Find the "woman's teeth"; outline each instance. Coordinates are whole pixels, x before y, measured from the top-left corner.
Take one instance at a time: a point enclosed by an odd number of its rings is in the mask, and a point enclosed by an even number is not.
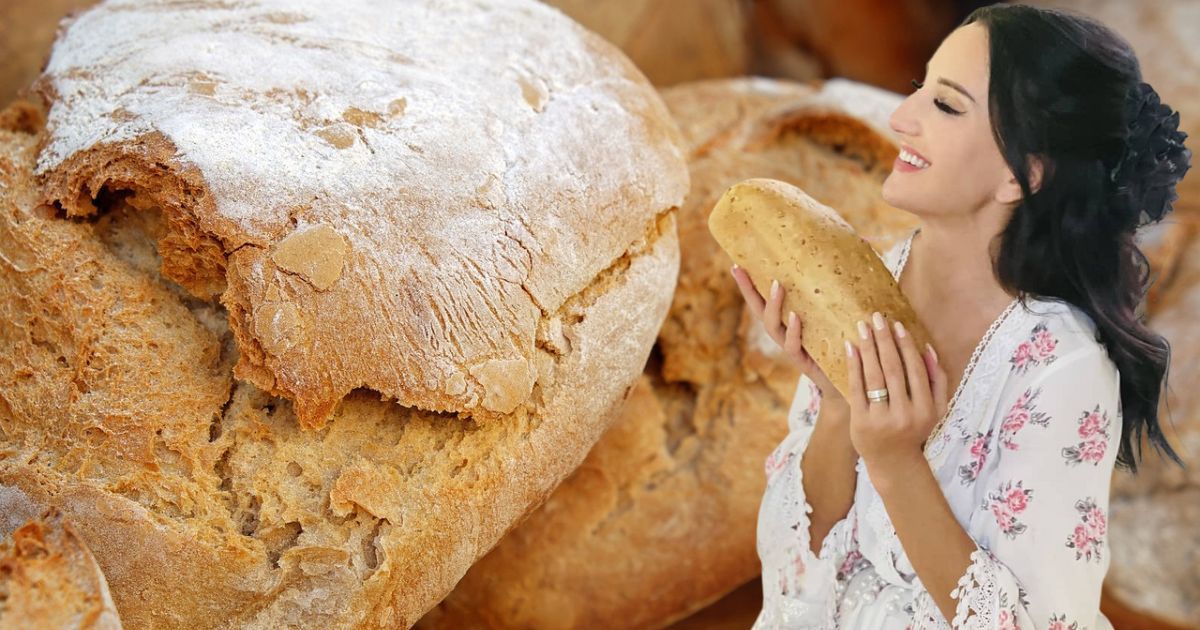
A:
[[[922,169],[928,167],[930,164],[907,151],[902,149],[900,152],[900,159],[909,164]]]

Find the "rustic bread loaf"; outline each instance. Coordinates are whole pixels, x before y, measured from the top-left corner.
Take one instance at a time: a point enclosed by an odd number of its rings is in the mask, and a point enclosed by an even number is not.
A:
[[[620,48],[655,85],[663,86],[701,79],[731,77],[743,74],[747,71],[749,33],[747,27],[749,6],[741,0],[623,0],[619,2],[598,2],[594,0],[545,0]]]
[[[103,574],[86,545],[59,511],[51,509],[37,519],[29,521],[13,531],[10,538],[0,542],[0,629],[9,630],[40,628],[51,630],[120,630],[122,626]]]
[[[818,202],[797,187],[777,180],[750,179],[730,187],[709,215],[708,224],[715,239],[736,264],[744,267],[760,293],[766,296],[774,279],[785,289],[782,313],[797,312],[804,320],[803,346],[843,395],[850,396],[843,339],[858,343],[857,321],[870,322],[872,313],[881,312],[891,321],[902,321],[921,352],[931,339],[889,271],[876,253],[835,210]]]
[[[465,571],[570,473],[616,416],[620,399],[640,373],[668,307],[679,267],[675,212],[688,182],[677,130],[657,94],[619,52],[550,8],[531,1],[295,2],[106,3],[70,23],[42,84],[51,105],[46,135],[0,131],[0,445],[0,514],[36,514],[53,505],[68,515],[104,570],[129,627],[407,627],[449,592]],[[248,354],[283,372],[277,392],[316,400],[348,383],[354,389],[324,417],[298,402],[233,377],[237,363],[266,379]],[[363,374],[394,375],[396,390]],[[335,131],[355,127],[348,147]],[[324,264],[341,254],[340,274]],[[220,303],[208,299],[226,281]],[[453,388],[459,402],[438,395]]]
[[[405,406],[470,415],[478,422],[503,421],[530,395],[537,379],[538,324],[582,290],[683,198],[688,180],[675,126],[648,82],[619,51],[552,8],[532,0],[469,1],[259,0],[241,3],[110,0],[66,23],[37,87],[49,106],[48,135],[36,169],[49,201],[61,205],[69,217],[89,217],[117,197],[140,209],[161,208],[168,230],[159,243],[164,274],[201,299],[221,298],[240,349],[237,377],[293,402],[305,428],[320,428],[346,393],[365,386]]]
[[[873,234],[885,250],[914,227],[914,218],[883,203],[879,192],[892,158],[861,160],[877,142],[869,126],[829,100],[807,106],[820,87],[752,78],[681,85],[662,92],[690,147],[691,192],[680,212],[681,269],[671,308],[640,382],[629,395],[620,416],[572,477],[464,577],[452,594],[419,622],[422,628],[655,628],[688,615],[756,576],[761,568],[755,550],[755,521],[765,483],[764,460],[787,432],[787,412],[800,374],[747,311],[729,272],[730,260],[709,234],[707,218],[721,193],[732,184],[753,176],[769,176],[807,187],[839,206],[858,231]],[[899,96],[880,92],[873,95],[898,105]],[[841,129],[814,124],[836,118]],[[848,139],[845,147],[825,141],[835,137]],[[820,129],[828,131],[813,137],[805,134]]]

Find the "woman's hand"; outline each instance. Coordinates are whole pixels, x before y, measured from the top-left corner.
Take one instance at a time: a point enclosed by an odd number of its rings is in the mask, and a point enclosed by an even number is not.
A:
[[[917,349],[912,338],[898,321],[891,325],[879,312],[872,316],[873,328],[862,321],[858,322],[860,337],[858,345],[846,341],[849,390],[848,399],[851,411],[850,434],[853,444],[868,466],[880,470],[901,470],[918,458],[924,461],[923,446],[937,422],[947,412],[947,377],[931,347],[927,345],[924,355]],[[869,401],[866,391],[888,389],[889,399],[878,402]]]
[[[843,397],[802,345],[803,324],[799,316],[793,312],[788,315],[788,323],[784,323],[781,311],[784,299],[784,288],[774,281],[772,294],[766,300],[759,294],[746,271],[735,264],[731,271],[746,303],[755,317],[759,319],[768,335],[783,348],[785,353],[820,390],[822,395],[822,404],[834,404],[846,402]]]

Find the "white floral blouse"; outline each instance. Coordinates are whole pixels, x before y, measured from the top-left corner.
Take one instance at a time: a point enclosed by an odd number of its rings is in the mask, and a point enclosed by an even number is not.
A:
[[[1095,336],[1095,326],[1084,312],[1063,302],[1030,299],[1028,309],[1015,300],[994,322],[979,343],[951,402],[944,430],[926,446],[926,456],[957,519],[978,546],[952,595],[957,603],[956,617],[948,624],[911,565],[860,458],[853,508],[823,540],[818,557],[809,550],[809,507],[802,487],[800,461],[819,413],[819,392],[809,379],[801,377],[788,415],[789,433],[765,462],[767,485],[758,516],[757,545],[763,571],[764,603],[753,630],[784,628],[855,628],[886,629],[955,628],[1083,630],[1112,627],[1099,610],[1101,587],[1109,562],[1107,527],[1110,482],[1121,432],[1119,372]],[[901,275],[915,231],[881,257],[897,279]]]

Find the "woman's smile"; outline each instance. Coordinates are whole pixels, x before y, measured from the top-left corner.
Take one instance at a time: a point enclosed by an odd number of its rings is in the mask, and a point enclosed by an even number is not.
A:
[[[893,166],[894,170],[902,172],[915,172],[929,167],[930,163],[918,154],[906,147],[902,147],[899,154],[895,160]]]

